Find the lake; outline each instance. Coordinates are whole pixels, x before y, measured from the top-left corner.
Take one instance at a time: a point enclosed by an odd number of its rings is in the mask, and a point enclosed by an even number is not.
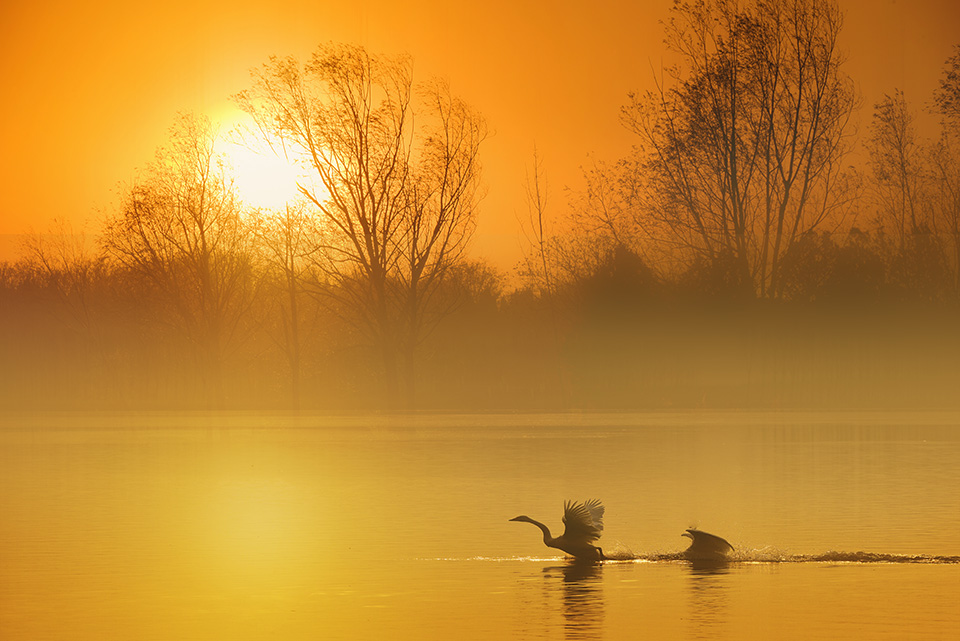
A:
[[[0,638],[5,640],[412,639],[960,639],[960,415],[953,413],[754,413],[693,411],[649,414],[583,414],[316,416],[241,414],[28,414],[0,416]],[[524,513],[560,532],[563,500],[601,498],[606,508],[602,548],[626,560],[574,564],[544,545],[536,527],[508,519]],[[692,526],[723,536],[737,548],[731,564],[707,569],[669,558],[689,542],[679,535]]]

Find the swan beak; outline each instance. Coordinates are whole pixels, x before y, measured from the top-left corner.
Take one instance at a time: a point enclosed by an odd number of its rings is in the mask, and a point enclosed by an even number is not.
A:
[[[693,540],[693,538],[694,538],[692,534],[688,532],[685,532],[680,535],[683,537],[685,537],[690,539]]]

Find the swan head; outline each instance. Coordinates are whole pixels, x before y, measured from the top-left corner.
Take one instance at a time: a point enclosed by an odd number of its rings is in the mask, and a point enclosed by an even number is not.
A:
[[[509,521],[533,522],[531,518],[525,515],[522,515],[509,519]]]

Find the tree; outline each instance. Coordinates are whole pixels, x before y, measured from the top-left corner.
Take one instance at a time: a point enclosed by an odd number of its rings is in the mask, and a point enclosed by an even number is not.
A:
[[[960,44],[954,46],[954,54],[945,61],[944,77],[940,80],[940,86],[936,91],[934,97],[934,104],[936,109],[944,119],[944,123],[950,125],[955,131],[960,125]]]
[[[901,91],[896,90],[893,95],[886,95],[876,106],[867,144],[872,172],[872,190],[881,229],[892,232],[893,245],[889,252],[889,280],[898,285],[905,296],[932,299],[940,298],[950,288],[946,250],[947,246],[938,227],[945,222],[935,209],[937,203],[936,164],[948,160],[946,156],[918,140],[915,132],[914,117]]]
[[[479,147],[487,133],[483,120],[439,81],[416,87],[409,59],[372,55],[357,46],[321,45],[305,66],[293,58],[273,58],[252,73],[254,87],[236,96],[237,104],[254,118],[267,142],[286,146],[312,174],[315,184],[301,184],[302,193],[312,205],[329,240],[317,265],[328,277],[324,292],[348,310],[355,324],[364,330],[381,356],[389,394],[396,399],[403,377],[409,402],[413,392],[415,350],[425,331],[429,331],[431,298],[453,264],[460,259],[472,233],[479,196]]]
[[[521,265],[522,275],[528,286],[533,287],[541,298],[553,292],[555,284],[553,270],[554,258],[551,251],[554,238],[550,230],[551,225],[546,214],[549,190],[543,167],[543,160],[534,146],[532,170],[526,173],[524,183],[527,211],[526,219],[519,219],[520,230],[526,245]]]
[[[286,204],[283,211],[260,211],[255,213],[254,233],[267,265],[268,279],[280,294],[277,304],[281,323],[280,337],[276,340],[284,354],[290,373],[291,404],[294,409],[299,409],[301,401],[302,348],[301,329],[301,300],[310,272],[313,259],[320,247],[320,232],[316,229],[304,203]]]
[[[407,400],[413,402],[416,352],[420,342],[452,308],[435,296],[452,268],[463,261],[466,248],[475,229],[475,218],[480,196],[480,175],[479,148],[486,136],[486,127],[481,117],[464,102],[451,95],[447,83],[434,81],[421,89],[428,121],[421,134],[421,141],[409,186],[409,204],[401,220],[401,260],[398,272],[401,294],[404,300],[403,351]]]
[[[902,91],[896,90],[892,96],[887,95],[876,105],[867,145],[873,177],[873,192],[877,205],[881,223],[890,222],[900,252],[905,251],[911,238],[923,229],[929,230],[930,223],[924,210],[926,184],[924,161],[925,151],[916,137],[913,115],[909,109]]]
[[[628,157],[613,164],[595,161],[589,165],[581,168],[584,188],[573,201],[573,226],[583,233],[597,237],[598,241],[610,252],[619,247],[637,250],[643,239],[648,233],[643,225],[644,221],[637,216],[639,183],[634,178],[638,169]]]
[[[645,201],[643,211],[666,229],[665,243],[682,248],[689,262],[731,266],[724,269],[733,283],[764,298],[780,296],[782,259],[796,240],[819,227],[848,204],[852,183],[842,163],[849,149],[850,119],[856,102],[852,83],[842,71],[843,58],[837,46],[843,18],[832,0],[757,0],[744,8],[731,0],[676,2],[666,26],[666,46],[681,62],[667,69],[656,91],[633,96],[621,114],[624,125],[639,137]]]
[[[85,235],[75,230],[63,221],[54,221],[54,227],[45,234],[34,233],[27,236],[24,242],[24,250],[28,260],[44,277],[53,286],[71,317],[84,332],[93,333],[93,314],[89,300],[91,286],[104,267],[102,257],[93,254],[85,241]]]
[[[949,260],[952,272],[954,295],[960,297],[960,45],[956,45],[954,54],[946,62],[946,68],[939,88],[934,94],[934,107],[941,117],[941,134],[931,153],[931,164],[933,175],[932,197],[936,211],[938,229],[949,238]]]
[[[107,255],[146,281],[170,311],[167,321],[179,329],[193,347],[204,397],[209,404],[220,405],[223,399],[222,360],[253,297],[250,256],[250,236],[241,218],[241,205],[214,149],[216,134],[208,119],[182,114],[171,128],[169,146],[158,150],[144,177],[126,190],[119,214],[107,224],[102,241]]]
[[[656,236],[653,232],[654,221],[642,215],[643,193],[646,186],[641,168],[637,165],[635,157],[626,157],[612,164],[595,160],[581,168],[583,179],[583,189],[573,192],[570,220],[573,234],[558,247],[560,271],[573,281],[584,280],[609,267],[618,255],[633,254],[642,258],[655,252],[649,241]],[[668,264],[672,262],[669,249],[662,245],[656,249],[659,271],[669,271]]]

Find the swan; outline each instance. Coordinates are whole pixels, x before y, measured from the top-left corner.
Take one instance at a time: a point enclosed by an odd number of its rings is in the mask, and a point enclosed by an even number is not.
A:
[[[556,538],[552,536],[547,526],[525,515],[521,515],[509,520],[532,523],[543,532],[543,539],[546,546],[559,549],[579,560],[589,560],[593,561],[606,559],[600,547],[594,545],[601,535],[603,527],[602,522],[604,508],[599,500],[593,499],[582,502],[565,501],[564,506],[564,513],[562,521],[565,526],[564,533]]]
[[[712,561],[717,562],[726,561],[730,552],[734,549],[732,545],[721,537],[692,528],[687,530],[681,535],[691,539],[691,544],[683,553],[683,558],[693,561]]]

